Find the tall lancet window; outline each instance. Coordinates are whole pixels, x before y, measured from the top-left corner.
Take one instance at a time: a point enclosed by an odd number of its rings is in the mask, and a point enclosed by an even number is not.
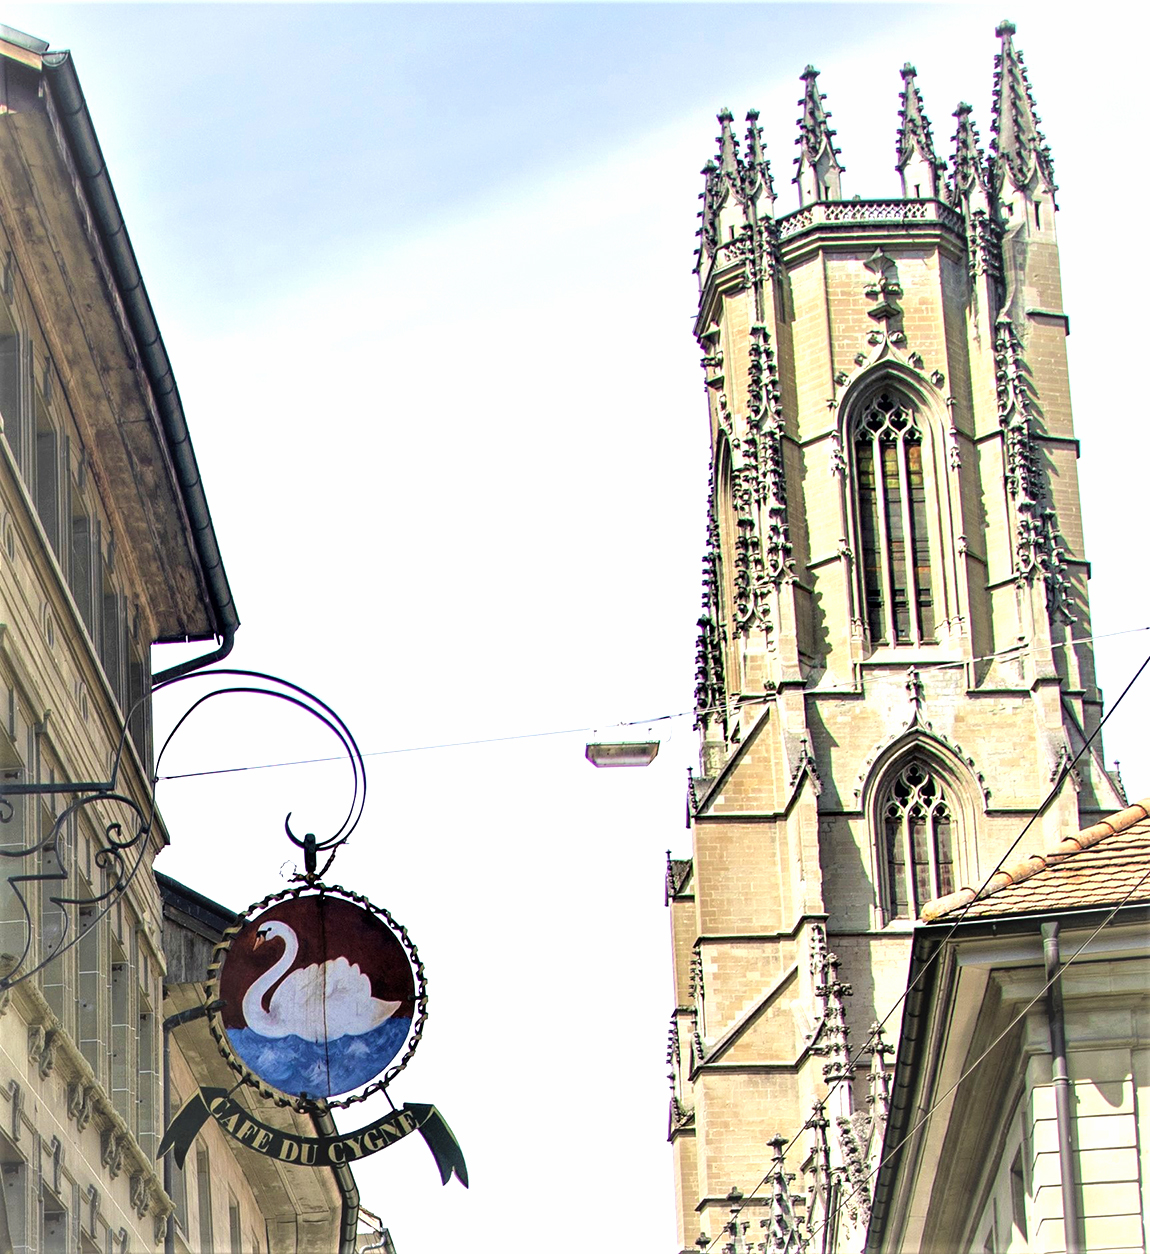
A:
[[[899,394],[883,389],[866,406],[854,427],[854,452],[862,580],[868,630],[872,643],[914,644],[934,641],[935,621],[923,461],[922,435],[912,405]]]
[[[940,782],[923,764],[913,760],[893,780],[882,803],[881,816],[887,910],[890,918],[917,918],[925,902],[954,891],[953,859],[954,833],[953,811]]]

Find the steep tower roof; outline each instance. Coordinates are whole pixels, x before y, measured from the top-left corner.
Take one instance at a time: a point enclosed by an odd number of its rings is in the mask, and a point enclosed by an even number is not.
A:
[[[930,123],[925,113],[922,97],[916,82],[916,68],[908,62],[902,67],[901,74],[904,84],[899,115],[901,120],[896,153],[896,167],[902,179],[904,195],[937,197],[939,173],[943,167],[935,150]]]
[[[950,178],[947,189],[947,200],[957,208],[965,207],[988,209],[990,201],[990,189],[987,173],[987,163],[979,139],[977,128],[972,117],[972,108],[968,103],[960,102],[954,114],[958,124],[954,139],[955,147]]]
[[[840,177],[843,168],[837,159],[840,150],[833,145],[833,138],[836,133],[828,124],[830,114],[822,106],[826,96],[818,91],[817,82],[819,71],[809,64],[801,76],[806,85],[804,96],[798,103],[803,111],[798,120],[799,136],[796,141],[800,151],[796,162],[798,169],[793,181],[798,185],[801,204],[817,201],[842,199]]]
[[[1014,46],[1012,39],[1016,29],[1013,23],[1004,20],[995,30],[1001,41],[1001,50],[995,61],[991,165],[996,189],[1000,191],[1007,177],[1015,189],[1026,191],[1039,182],[1053,195],[1056,190],[1050,150],[1041,131],[1032,93],[1022,55]]]

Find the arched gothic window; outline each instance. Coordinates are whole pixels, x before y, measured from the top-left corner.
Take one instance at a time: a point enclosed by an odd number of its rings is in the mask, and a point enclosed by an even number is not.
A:
[[[912,761],[894,777],[881,804],[882,845],[888,918],[916,918],[927,901],[954,891],[953,869],[955,826],[952,807],[940,781],[920,762]]]
[[[914,409],[906,398],[886,388],[873,397],[854,424],[853,437],[862,585],[868,631],[872,643],[917,644],[935,640],[935,618],[927,520],[926,486],[923,470],[922,435]]]

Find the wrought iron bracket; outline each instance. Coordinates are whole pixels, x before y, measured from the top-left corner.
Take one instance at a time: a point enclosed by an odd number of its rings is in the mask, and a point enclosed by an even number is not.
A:
[[[309,832],[301,838],[292,833],[289,812],[283,823],[287,838],[303,852],[305,870],[292,878],[311,884],[328,872],[339,848],[347,841],[362,815],[366,794],[366,775],[362,755],[350,730],[330,706],[302,687],[268,673],[230,668],[175,674],[152,685],[152,694],[176,683],[194,680],[229,681],[198,697],[178,719],[157,754],[144,805],[116,789],[132,716],[151,693],[138,699],[124,717],[109,780],[62,783],[0,783],[0,830],[16,817],[15,799],[32,796],[57,796],[73,798],[55,818],[48,834],[17,848],[0,847],[0,879],[5,878],[23,912],[24,942],[22,953],[10,955],[0,970],[0,993],[30,977],[76,944],[83,933],[71,926],[73,913],[78,924],[81,909],[95,907],[84,930],[96,925],[128,887],[143,861],[156,812],[155,792],[160,762],[176,734],[195,711],[215,697],[237,694],[257,695],[279,699],[315,717],[337,738],[353,769],[352,796],[348,811],[334,833],[321,839]],[[104,841],[93,859],[105,878],[103,892],[69,896],[70,871],[61,837],[73,815],[95,802],[125,806],[134,816],[127,834],[123,822],[105,822]],[[26,893],[27,885],[38,883],[60,915],[60,936],[35,965],[26,966],[36,930]],[[4,877],[4,867],[16,861],[16,870]],[[319,854],[327,854],[321,868]]]

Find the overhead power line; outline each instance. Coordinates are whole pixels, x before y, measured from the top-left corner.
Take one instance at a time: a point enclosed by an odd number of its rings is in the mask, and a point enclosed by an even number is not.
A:
[[[448,742],[440,742],[370,751],[362,754],[364,758],[473,747],[569,735],[606,732],[720,712],[724,707],[714,706],[610,723]],[[160,775],[156,779],[166,781],[345,761],[341,755],[328,756],[231,766]],[[1026,650],[1028,643],[1022,643],[975,659],[920,664],[915,667],[920,673],[954,668],[981,662],[1009,659]],[[1114,632],[1077,638],[1052,645],[1055,649],[1149,631],[1149,625]],[[770,699],[766,696],[754,696],[733,704],[741,705],[758,704]]]

